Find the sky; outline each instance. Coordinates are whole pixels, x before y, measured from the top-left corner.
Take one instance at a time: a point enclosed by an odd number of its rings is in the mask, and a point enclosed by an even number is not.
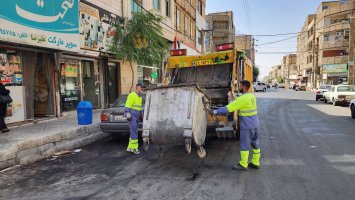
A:
[[[293,33],[301,31],[302,26],[308,14],[314,14],[322,1],[320,0],[206,0],[206,13],[229,11],[233,11],[234,15],[234,22],[236,29],[236,34],[242,34],[261,35],[285,33]],[[281,64],[282,57],[288,52],[295,52],[297,49],[297,38],[294,38],[277,43],[268,45],[262,45],[262,44],[289,38],[297,35],[286,35],[282,36],[274,36],[270,37],[260,36],[255,36],[256,41],[255,44],[261,46],[256,46],[256,63],[260,68],[260,73],[259,77],[260,81],[263,77],[267,76],[272,66]]]

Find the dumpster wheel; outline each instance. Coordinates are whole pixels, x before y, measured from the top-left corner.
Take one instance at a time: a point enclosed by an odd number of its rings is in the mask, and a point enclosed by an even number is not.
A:
[[[150,143],[148,138],[144,138],[143,141],[143,151],[147,152],[149,148]]]
[[[186,138],[188,139],[185,139],[185,150],[186,150],[188,154],[190,154],[192,149],[192,140],[190,138]]]
[[[207,155],[207,153],[203,146],[200,146],[197,151],[197,154],[200,159],[204,159]]]

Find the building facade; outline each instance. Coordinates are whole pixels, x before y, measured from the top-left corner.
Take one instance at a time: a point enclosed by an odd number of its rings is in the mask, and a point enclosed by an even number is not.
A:
[[[291,85],[300,80],[302,81],[299,76],[300,72],[300,69],[298,65],[297,67],[297,55],[295,54],[289,54],[285,56],[284,56],[282,60],[281,69],[284,69],[282,70],[282,74],[284,74],[285,79],[285,83]]]
[[[255,65],[255,52],[254,39],[252,36],[248,35],[239,35],[235,36],[235,46],[237,50],[244,51],[246,56],[250,59],[254,67]]]
[[[319,75],[319,68],[317,62],[317,46],[315,38],[316,18],[316,14],[311,14],[313,15],[308,15],[305,21],[300,33],[298,34],[297,41],[297,61],[296,65],[300,68],[300,77],[304,83],[305,82],[307,87],[312,87],[314,83],[315,85],[319,85],[320,76]]]
[[[348,84],[348,83],[354,84],[352,79],[349,83],[349,74],[352,77],[353,63],[351,48],[354,45],[349,42],[354,41],[352,37],[355,30],[351,28],[351,21],[354,16],[355,2],[353,1],[348,1],[344,2],[324,2],[317,8],[316,43],[318,43],[318,65],[320,69],[321,81],[322,84]]]
[[[228,12],[210,13],[206,16],[207,25],[207,29],[210,30],[206,35],[206,51],[208,52],[212,52],[215,50],[215,46],[217,45],[229,43],[234,43],[235,41],[234,37],[235,35],[235,29],[233,17],[233,12],[231,11],[226,11]]]

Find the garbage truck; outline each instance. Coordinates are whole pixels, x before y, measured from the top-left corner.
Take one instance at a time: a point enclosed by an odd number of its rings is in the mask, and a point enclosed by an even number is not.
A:
[[[147,90],[144,116],[143,121],[143,148],[146,152],[150,144],[158,145],[161,157],[163,154],[163,145],[185,145],[186,153],[191,153],[192,145],[197,146],[197,155],[201,158],[206,157],[206,151],[203,146],[206,138],[210,134],[229,139],[238,138],[238,123],[237,113],[233,113],[225,116],[214,116],[210,114],[212,110],[217,109],[226,105],[233,100],[238,92],[238,80],[251,79],[251,66],[242,52],[235,49],[233,43],[216,46],[216,52],[204,55],[196,56],[190,56],[186,55],[186,49],[177,49],[170,52],[163,80],[163,86],[151,88]]]

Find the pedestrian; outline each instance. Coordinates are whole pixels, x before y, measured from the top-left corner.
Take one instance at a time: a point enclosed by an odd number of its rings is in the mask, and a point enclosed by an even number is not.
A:
[[[242,90],[243,95],[239,97],[233,102],[223,107],[213,111],[213,115],[225,115],[234,111],[238,111],[240,128],[240,154],[241,158],[239,163],[232,168],[239,171],[248,171],[248,167],[256,169],[260,169],[260,149],[259,138],[258,133],[259,121],[257,113],[257,105],[256,98],[253,94],[248,92],[251,85],[248,80],[241,81],[239,86],[239,90]],[[250,147],[251,145],[253,153],[251,163],[248,163]]]
[[[140,154],[140,152],[138,148],[138,124],[140,119],[142,115],[142,97],[141,95],[143,91],[142,86],[139,82],[136,86],[136,88],[135,92],[130,93],[128,96],[125,106],[125,115],[129,123],[130,134],[129,143],[126,151],[134,154]]]
[[[9,132],[9,130],[5,122],[6,115],[7,111],[8,103],[6,102],[0,102],[0,130],[2,133]],[[1,82],[0,85],[0,95],[5,96],[9,96],[10,92],[9,90],[5,88],[5,87]]]

